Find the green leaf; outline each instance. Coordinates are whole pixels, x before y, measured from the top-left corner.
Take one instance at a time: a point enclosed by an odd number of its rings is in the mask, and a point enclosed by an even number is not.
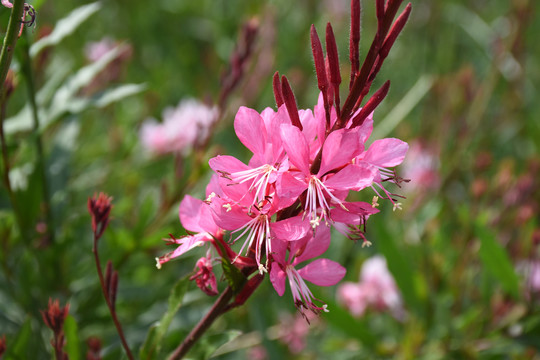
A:
[[[23,359],[27,358],[28,352],[28,348],[30,345],[30,341],[32,337],[31,318],[27,318],[20,329],[15,338],[8,344],[6,352],[4,355],[4,359]]]
[[[73,75],[64,81],[60,87],[55,90],[49,105],[43,104],[40,106],[38,115],[40,124],[40,130],[44,130],[66,113],[79,113],[94,105],[94,100],[90,98],[78,97],[79,92],[86,86],[90,84],[95,77],[111,62],[119,55],[119,48],[113,48],[96,61],[81,68]],[[33,127],[32,119],[29,115],[30,111],[27,105],[16,115],[5,120],[4,125],[4,130],[7,135],[23,131],[30,131]]]
[[[140,93],[146,89],[146,84],[124,84],[112,89],[109,89],[103,92],[98,98],[93,101],[94,106],[98,108],[102,108],[119,101],[127,97]]]
[[[175,315],[178,311],[182,303],[185,294],[189,286],[189,277],[187,276],[180,279],[175,285],[171,291],[168,301],[168,309],[161,319],[156,325],[152,326],[140,351],[140,359],[153,359],[159,357],[163,338],[167,331]]]
[[[69,360],[78,360],[80,357],[80,353],[79,338],[78,333],[77,324],[72,315],[68,315],[65,320],[64,325],[64,330],[66,341],[65,350],[69,356]]]
[[[157,358],[156,350],[157,338],[157,331],[158,325],[152,325],[149,330],[146,339],[141,348],[139,354],[139,358],[149,360]]]
[[[98,1],[93,3],[87,4],[77,8],[70,13],[64,18],[58,21],[52,32],[47,36],[41,39],[32,45],[30,49],[30,56],[33,58],[46,47],[58,44],[66,37],[73,33],[80,25],[101,8],[101,5]]]
[[[234,294],[238,293],[243,287],[246,281],[246,278],[237,267],[235,267],[227,258],[222,258],[222,267],[226,278],[233,291]]]
[[[233,330],[227,330],[218,334],[213,334],[203,337],[197,347],[195,347],[192,353],[198,353],[202,359],[206,359],[210,358],[213,353],[219,348],[225,344],[229,343],[235,339],[243,333],[241,331],[232,329]]]
[[[497,241],[493,232],[488,229],[486,224],[481,220],[475,224],[475,233],[479,238],[481,242],[481,246],[479,251],[479,255],[483,265],[487,271],[497,279],[504,290],[516,299],[519,299],[519,280],[506,251],[504,249]]]

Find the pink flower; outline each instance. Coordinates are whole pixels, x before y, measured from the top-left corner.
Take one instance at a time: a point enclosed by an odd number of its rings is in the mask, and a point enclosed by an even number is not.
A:
[[[363,315],[368,308],[372,308],[377,311],[381,311],[390,310],[395,317],[400,318],[403,314],[400,294],[393,278],[389,272],[386,265],[386,260],[380,256],[375,256],[365,261],[362,267],[360,279],[360,283],[345,282],[338,289],[338,300],[350,311],[353,316],[359,317]]]
[[[195,232],[195,234],[182,237],[178,239],[173,237],[166,240],[169,245],[179,245],[175,250],[164,255],[156,259],[156,265],[159,270],[164,263],[180,256],[193,248],[201,246],[207,242],[212,240],[217,237],[221,237],[224,231],[218,227],[213,220],[210,207],[202,201],[187,195],[180,204],[179,215],[180,220],[186,230]]]
[[[13,6],[10,2],[9,0],[1,0],[1,4],[7,8],[12,8]]]
[[[144,122],[140,131],[140,135],[143,147],[149,151],[156,154],[176,153],[184,151],[194,146],[204,143],[210,134],[210,127],[217,121],[218,111],[216,107],[211,108],[195,100],[189,100],[184,100],[175,108],[166,108],[163,113],[163,123],[159,123],[153,119],[149,119]]]
[[[339,206],[345,210],[344,198],[350,190],[358,191],[366,187],[370,186],[376,173],[371,168],[361,165],[351,164],[352,159],[359,155],[364,148],[360,141],[358,129],[343,129],[332,132],[326,139],[322,147],[321,164],[317,174],[312,174],[310,168],[311,149],[305,134],[293,125],[283,124],[281,128],[281,135],[284,142],[283,144],[289,158],[289,162],[297,168],[296,172],[290,171],[283,174],[278,183],[278,192],[281,196],[295,198],[307,190],[303,216],[308,216],[313,228],[318,227],[320,219],[326,221],[329,217],[331,208]]]
[[[241,201],[244,194],[252,193],[250,206],[260,203],[274,195],[274,184],[279,173],[288,170],[288,166],[279,131],[280,125],[290,121],[283,106],[276,112],[269,108],[265,109],[260,115],[254,110],[242,106],[236,115],[234,125],[236,134],[240,140],[253,154],[248,166],[231,156],[217,156],[209,161],[210,167],[225,179],[224,183],[230,190],[224,188],[224,192],[230,192],[229,197],[236,198],[233,193],[241,190],[241,196],[237,200]],[[228,185],[247,184],[247,189],[240,190],[233,186]],[[291,204],[282,204],[283,207]]]
[[[334,285],[342,279],[346,271],[340,264],[328,259],[318,259],[297,270],[296,266],[302,262],[312,259],[319,256],[327,250],[330,242],[330,230],[323,225],[316,233],[314,237],[312,233],[303,239],[297,241],[287,242],[276,242],[274,260],[270,273],[270,279],[277,293],[281,296],[285,293],[285,280],[287,279],[289,283],[295,304],[299,310],[303,313],[302,309],[307,309],[318,314],[321,310],[328,312],[326,305],[318,306],[313,302],[322,302],[314,297],[306,284],[306,280],[320,286],[330,286]],[[288,259],[287,252],[289,253]]]

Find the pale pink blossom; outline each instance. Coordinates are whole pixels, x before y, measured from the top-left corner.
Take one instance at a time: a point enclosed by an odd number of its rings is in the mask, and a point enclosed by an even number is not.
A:
[[[86,58],[90,61],[94,62],[98,60],[118,46],[118,43],[109,37],[105,37],[100,40],[95,42],[91,42],[86,45],[84,50]]]
[[[311,325],[318,323],[318,318],[313,312],[308,312],[304,314],[297,314],[294,316],[289,315],[285,316],[281,316],[281,324],[279,332],[279,340],[288,346],[289,350],[292,354],[300,354],[306,347],[307,343],[306,339],[309,333]]]
[[[156,154],[177,153],[187,150],[199,144],[204,144],[210,133],[210,127],[217,121],[218,111],[216,107],[210,107],[201,103],[196,100],[191,99],[181,101],[179,105],[175,108],[169,107],[163,111],[163,122],[159,123],[154,119],[149,119],[144,122],[141,128],[140,133],[141,141],[144,148],[151,152]]]
[[[437,189],[440,183],[439,166],[439,159],[435,150],[428,146],[418,141],[411,143],[407,158],[403,163],[403,177],[411,181],[405,186],[405,190],[414,190]]]
[[[353,316],[359,317],[363,315],[368,308],[378,311],[390,311],[395,317],[400,318],[403,314],[401,296],[394,280],[387,268],[386,261],[382,256],[375,256],[365,261],[362,267],[359,283],[345,282],[338,289],[338,300],[350,311]]]

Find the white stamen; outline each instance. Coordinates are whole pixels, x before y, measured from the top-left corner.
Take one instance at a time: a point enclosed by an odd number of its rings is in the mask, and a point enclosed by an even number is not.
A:
[[[205,201],[207,202],[211,202],[212,199],[217,196],[213,191],[211,194],[209,194]]]

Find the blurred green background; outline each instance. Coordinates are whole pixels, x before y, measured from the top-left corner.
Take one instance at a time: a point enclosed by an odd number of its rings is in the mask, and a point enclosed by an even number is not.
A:
[[[275,106],[270,79],[276,70],[287,76],[295,92],[299,108],[314,108],[318,93],[309,43],[309,25],[315,24],[321,35],[327,20],[334,26],[345,80],[348,75],[349,2],[345,0],[310,1],[184,0],[129,1],[111,0],[86,7],[87,19],[78,23],[69,14],[87,2],[39,0],[32,4],[37,9],[37,22],[18,43],[14,64],[17,86],[8,101],[4,129],[19,215],[15,215],[5,185],[0,192],[0,334],[6,334],[7,359],[51,359],[51,333],[43,324],[39,310],[46,309],[49,297],[70,303],[70,319],[67,332],[70,359],[85,358],[87,337],[101,337],[104,359],[119,359],[124,355],[102,296],[92,256],[92,233],[85,201],[96,192],[103,191],[114,197],[111,223],[100,243],[101,260],[111,259],[120,275],[117,309],[132,349],[137,353],[150,327],[166,312],[169,294],[175,283],[191,272],[203,249],[156,270],[154,258],[170,250],[160,239],[185,233],[178,221],[178,204],[186,192],[202,199],[209,174],[207,159],[218,154],[231,154],[247,162],[249,154],[235,137],[231,124],[240,105],[260,110]],[[331,311],[310,327],[305,350],[293,355],[278,333],[281,320],[295,313],[289,289],[281,299],[267,280],[245,305],[220,318],[189,356],[202,359],[233,338],[213,356],[217,359],[255,358],[263,355],[270,359],[540,359],[540,318],[537,289],[530,280],[532,265],[539,260],[540,148],[540,105],[537,87],[540,81],[540,9],[533,0],[416,0],[408,23],[391,52],[375,82],[374,89],[391,79],[390,93],[375,113],[373,138],[397,137],[422,149],[432,157],[429,180],[390,189],[406,196],[401,211],[393,212],[391,204],[383,203],[381,213],[369,218],[367,237],[374,245],[366,249],[336,233],[326,257],[341,262],[347,269],[346,281],[357,281],[362,262],[375,254],[383,254],[402,294],[406,316],[398,321],[386,312],[371,311],[356,319],[334,299],[336,287],[313,289],[316,296],[328,302]],[[140,145],[139,128],[148,117],[160,118],[163,109],[189,97],[217,103],[221,76],[226,72],[243,24],[251,20],[259,24],[255,47],[240,85],[228,99],[208,147],[185,156],[149,156]],[[73,33],[39,52],[31,62],[43,125],[41,133],[52,218],[46,218],[34,135],[21,119],[27,117],[28,87],[22,69],[23,43],[34,44],[65,18],[64,26],[73,25]],[[192,284],[162,344],[163,352],[171,351],[214,302]],[[85,55],[85,46],[106,37],[132,47],[130,57],[112,59],[105,67],[116,62],[116,75],[100,80],[98,68],[86,79],[80,71],[92,65]],[[374,1],[363,1],[361,59],[365,55],[376,30]],[[412,155],[397,173],[413,172],[419,160]],[[4,34],[10,11],[1,7],[0,28]]]

